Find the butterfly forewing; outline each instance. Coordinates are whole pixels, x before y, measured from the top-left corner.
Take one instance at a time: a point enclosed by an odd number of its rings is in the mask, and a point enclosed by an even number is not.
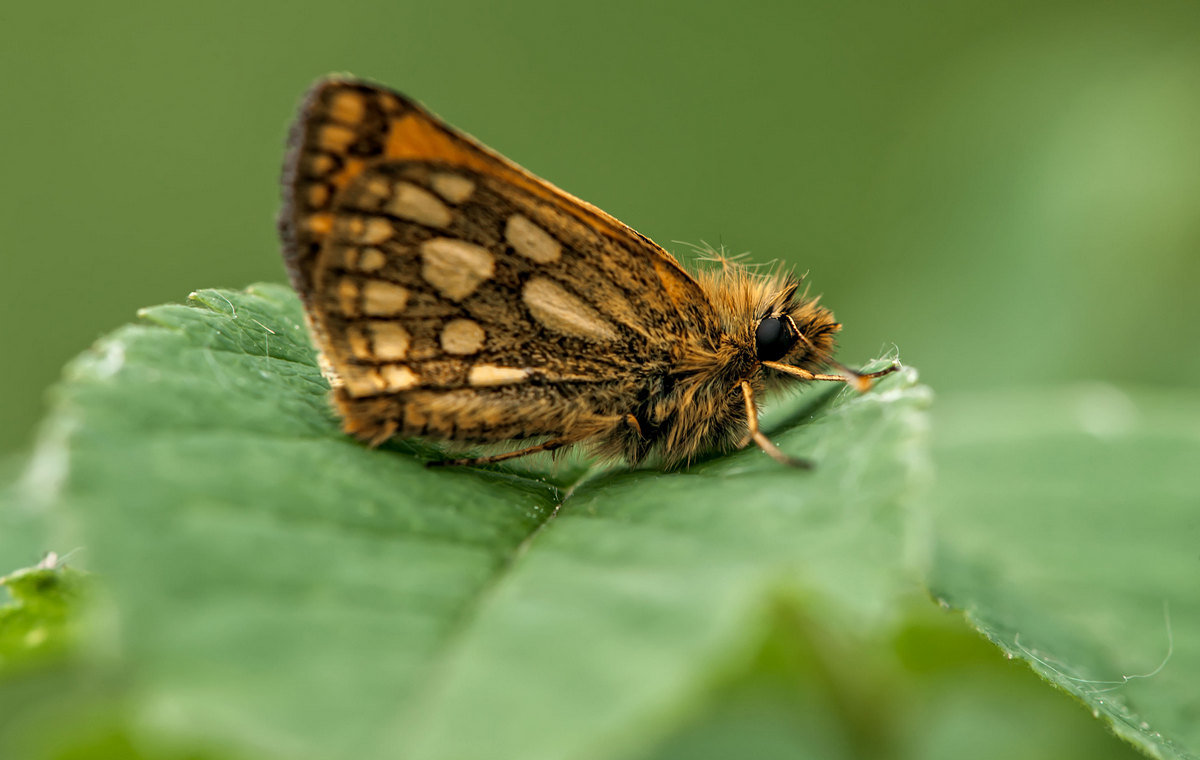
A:
[[[348,429],[368,439],[431,433],[453,440],[488,441],[543,435],[589,437],[623,417],[646,392],[643,380],[668,375],[683,332],[719,335],[712,311],[699,287],[666,252],[607,215],[540,180],[453,130],[399,95],[366,84],[331,81],[314,88],[297,123],[285,178],[286,206],[281,222],[290,274],[303,299]]]
[[[670,359],[671,335],[684,328],[646,258],[623,249],[516,188],[471,171],[410,161],[382,163],[368,170],[346,188],[335,211],[336,222],[314,266],[313,287],[317,315],[330,337],[329,351],[341,367],[402,361],[417,374],[412,386],[453,388],[471,385],[470,373],[481,365],[521,369],[528,377],[548,382],[603,382],[635,370],[613,357],[635,353],[650,365]],[[350,388],[353,395],[372,395],[375,390]],[[454,193],[439,194],[436,188],[454,188]],[[611,278],[620,269],[621,285]]]

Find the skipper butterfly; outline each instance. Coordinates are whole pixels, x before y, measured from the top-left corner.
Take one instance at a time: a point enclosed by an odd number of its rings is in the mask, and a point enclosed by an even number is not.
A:
[[[655,456],[667,467],[686,464],[699,453],[745,447],[751,440],[782,464],[808,466],[780,451],[758,427],[758,397],[787,382],[845,381],[862,390],[898,366],[867,374],[850,370],[832,359],[838,325],[830,311],[799,292],[800,281],[787,271],[760,274],[733,260],[691,275],[665,250],[604,212],[564,192],[440,121],[420,105],[393,91],[362,81],[329,77],[310,90],[292,130],[283,176],[284,205],[279,224],[289,276],[301,299],[345,431],[375,446],[391,438],[420,436],[461,444],[530,443],[519,450],[430,464],[479,465],[583,443],[601,456],[636,464]]]

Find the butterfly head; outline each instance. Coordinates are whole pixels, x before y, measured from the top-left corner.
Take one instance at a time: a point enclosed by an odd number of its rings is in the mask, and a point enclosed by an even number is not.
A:
[[[840,329],[831,312],[818,304],[818,300],[799,293],[799,281],[789,277],[763,305],[753,329],[755,354],[759,362],[775,362],[813,371],[829,363],[834,352],[835,336]]]

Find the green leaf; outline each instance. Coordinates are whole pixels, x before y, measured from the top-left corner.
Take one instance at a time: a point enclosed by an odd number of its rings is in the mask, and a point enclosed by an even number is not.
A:
[[[927,476],[922,452],[928,394],[907,371],[865,395],[814,389],[765,422],[782,448],[818,462],[813,473],[785,469],[755,450],[708,460],[680,473],[592,468],[578,458],[561,467],[426,470],[419,447],[404,444],[373,451],[339,433],[294,295],[282,287],[260,286],[247,293],[202,290],[191,305],[147,308],[140,323],[115,332],[70,366],[34,462],[58,463],[27,479],[33,493],[84,548],[88,568],[103,580],[111,607],[128,721],[142,741],[221,748],[258,757],[618,757],[644,748],[689,722],[722,674],[744,667],[768,636],[779,600],[788,600],[835,637],[875,642],[894,633],[913,603],[928,537],[910,512]]]
[[[79,571],[56,565],[57,557],[51,557],[39,565],[16,571],[0,578],[0,584],[11,596],[11,602],[0,606],[0,678],[10,677],[12,673],[60,658],[73,647],[84,581]]]
[[[96,704],[101,704],[96,688],[85,685],[90,669],[82,664],[78,653],[87,635],[84,619],[86,602],[91,596],[92,584],[84,574],[63,564],[63,558],[50,553],[38,565],[18,570],[0,578],[0,594],[9,598],[0,604],[0,756],[34,760],[62,747],[85,726],[84,716],[94,716]],[[0,516],[8,517],[12,505],[6,503]],[[15,537],[5,531],[5,540]],[[104,687],[105,697],[113,691]],[[29,526],[23,519],[18,524]],[[108,755],[116,759],[124,755]]]
[[[1084,702],[1118,734],[1156,758],[1200,758],[1200,495],[1200,399],[1196,394],[1150,391],[1128,394],[1110,386],[1096,385],[1055,392],[996,393],[939,403],[937,416],[937,549],[933,577],[934,592],[950,605],[965,610],[969,621],[1010,656],[1028,661],[1036,672]]]

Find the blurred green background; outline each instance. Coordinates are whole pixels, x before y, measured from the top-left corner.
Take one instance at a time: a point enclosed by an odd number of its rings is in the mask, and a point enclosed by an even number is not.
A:
[[[937,391],[1091,378],[1189,386],[1200,368],[1200,139],[1200,8],[1195,3],[981,2],[902,3],[362,3],[270,2],[8,4],[0,16],[4,114],[0,119],[0,218],[2,222],[0,452],[24,448],[62,363],[147,304],[183,300],[192,289],[284,280],[274,229],[284,134],[300,97],[315,77],[347,71],[397,87],[540,175],[598,205],[678,253],[697,240],[794,262],[845,324],[842,358],[857,363],[895,346]]]

